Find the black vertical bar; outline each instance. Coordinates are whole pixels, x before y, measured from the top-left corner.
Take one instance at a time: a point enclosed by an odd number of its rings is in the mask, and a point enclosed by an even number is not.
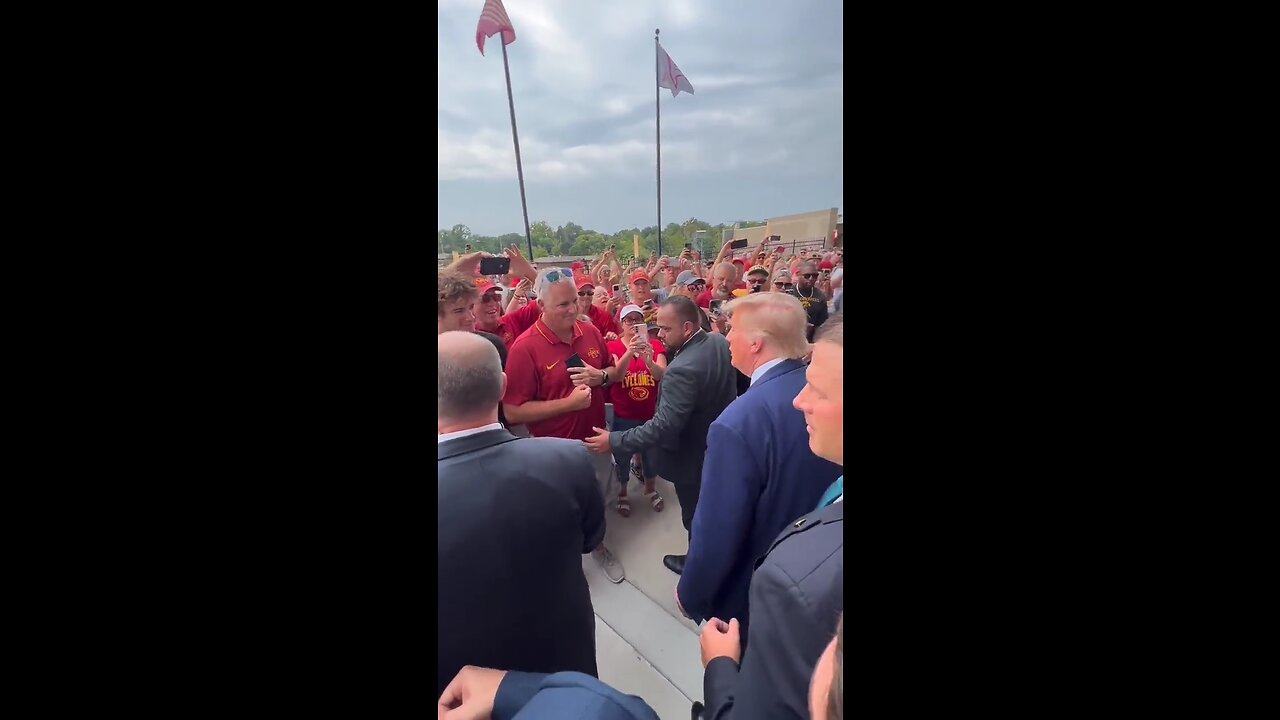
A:
[[[508,62],[508,57],[505,42],[500,42],[502,50],[513,136],[523,217],[529,254],[528,261],[535,262],[534,254],[532,246],[530,225],[528,216],[520,150],[519,146],[510,76]],[[500,35],[499,40],[503,40]]]

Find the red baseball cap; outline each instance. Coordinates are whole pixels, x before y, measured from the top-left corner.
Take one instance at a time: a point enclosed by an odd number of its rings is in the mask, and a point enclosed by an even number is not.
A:
[[[818,267],[821,271],[821,269],[833,269],[834,265],[828,260],[824,260],[819,263]]]
[[[633,283],[642,280],[649,282],[650,280],[649,275],[643,270],[636,270],[630,277],[629,282]]]
[[[575,271],[584,269],[584,264],[580,261],[575,261],[570,264],[570,269]]]
[[[478,291],[482,294],[493,289],[501,290],[502,288],[492,282],[485,276],[480,276],[475,279],[475,285]]]
[[[595,287],[595,281],[589,276],[584,274],[580,275],[575,274],[574,277],[575,284],[577,289],[581,289],[585,286]]]

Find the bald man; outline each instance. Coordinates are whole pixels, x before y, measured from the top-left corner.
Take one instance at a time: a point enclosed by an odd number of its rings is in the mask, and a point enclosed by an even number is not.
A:
[[[493,343],[473,333],[451,331],[438,335],[438,696],[465,664],[544,673],[575,671],[596,676],[594,615],[581,558],[601,544],[605,531],[603,503],[586,450],[575,440],[547,438],[517,438],[498,424],[498,408],[507,382]]]

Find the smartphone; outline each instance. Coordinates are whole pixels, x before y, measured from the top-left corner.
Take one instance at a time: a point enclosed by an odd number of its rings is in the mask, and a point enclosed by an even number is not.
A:
[[[480,264],[480,274],[485,275],[503,275],[509,273],[511,259],[507,257],[490,257],[488,258],[482,258]]]
[[[573,353],[566,361],[566,368],[580,368],[585,367],[585,364],[577,353]]]
[[[712,299],[709,304],[709,309],[712,314],[720,315],[720,308],[723,303],[723,300],[717,299]]]
[[[830,277],[830,273],[831,271],[827,269],[823,269],[821,272],[823,278],[825,279]]]
[[[736,240],[732,241],[730,245],[731,249],[739,249],[748,246],[748,239],[744,239]]]
[[[685,243],[683,247],[687,250],[692,250],[692,243]]]
[[[618,284],[614,284],[612,287],[613,292],[616,296],[620,291],[620,287],[622,287]]]
[[[648,325],[642,322],[636,326],[636,332],[639,337],[646,341],[648,340]]]

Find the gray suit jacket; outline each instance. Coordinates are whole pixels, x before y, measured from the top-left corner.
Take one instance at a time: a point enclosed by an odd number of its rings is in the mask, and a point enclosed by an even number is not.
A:
[[[658,474],[672,482],[700,483],[708,430],[711,424],[737,396],[736,380],[727,342],[722,335],[699,332],[674,354],[659,385],[657,406],[654,417],[640,427],[610,434],[610,445],[615,452],[631,453],[647,447]]]
[[[705,719],[755,718],[807,720],[809,683],[819,657],[834,635],[839,614],[843,609],[843,539],[844,501],[821,508],[790,524],[760,561],[751,581],[749,603],[751,618],[750,642],[740,667],[727,657],[714,658],[707,666],[704,677]]]

